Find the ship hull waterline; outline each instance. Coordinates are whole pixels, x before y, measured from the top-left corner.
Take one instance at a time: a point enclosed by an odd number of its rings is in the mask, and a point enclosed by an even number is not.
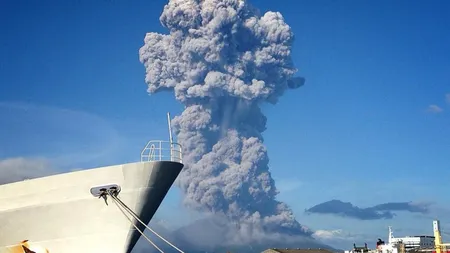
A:
[[[120,186],[119,198],[137,214],[144,223],[148,224],[183,167],[182,163],[166,161],[141,162],[103,167],[61,174],[13,183],[0,186],[0,253],[20,252],[16,246],[26,239],[32,247],[42,247],[53,253],[92,253],[104,252],[115,253],[130,253],[140,236],[138,232],[115,204],[109,198],[106,204],[104,199],[95,197],[90,192],[91,188],[106,185],[116,185]],[[142,232],[144,226],[136,222]]]

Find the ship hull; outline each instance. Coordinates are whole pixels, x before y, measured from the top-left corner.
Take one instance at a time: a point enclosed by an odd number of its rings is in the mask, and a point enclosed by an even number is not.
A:
[[[119,253],[130,252],[140,235],[112,200],[94,197],[90,191],[93,187],[114,184],[120,186],[121,190],[118,197],[138,215],[146,224],[150,221],[171,186],[183,167],[181,163],[165,161],[156,162],[142,162],[111,166],[56,175],[3,185],[0,185],[0,253],[16,252],[14,246],[25,240],[29,240],[31,247],[39,246],[56,253],[96,253],[100,252]]]

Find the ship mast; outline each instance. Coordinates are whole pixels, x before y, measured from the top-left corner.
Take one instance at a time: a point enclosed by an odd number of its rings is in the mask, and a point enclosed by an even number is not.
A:
[[[388,240],[388,244],[391,245],[393,241],[393,237],[394,239],[393,235],[392,228],[391,226],[388,227],[389,231]]]
[[[170,112],[167,113],[168,125],[169,134],[170,150],[170,159],[172,162],[173,156],[173,143],[172,132],[171,123]]]

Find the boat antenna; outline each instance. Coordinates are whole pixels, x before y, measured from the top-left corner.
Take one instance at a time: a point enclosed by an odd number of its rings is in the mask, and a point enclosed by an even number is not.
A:
[[[393,234],[392,227],[390,226],[388,226],[388,232],[389,230],[388,239],[388,244],[392,244],[393,242],[394,237]]]
[[[167,113],[168,124],[169,134],[170,150],[170,160],[173,161],[173,145],[172,132],[171,123],[170,112]]]
[[[168,123],[169,135],[169,139],[171,146],[173,142],[172,135],[172,130],[171,125],[170,112],[168,112],[167,115]]]

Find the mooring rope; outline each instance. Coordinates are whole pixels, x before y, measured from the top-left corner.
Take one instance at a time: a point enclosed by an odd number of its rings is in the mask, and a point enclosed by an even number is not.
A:
[[[118,199],[113,191],[110,191],[108,194],[110,195],[113,200],[113,201],[118,208],[130,222],[139,233],[153,246],[161,253],[164,253],[153,241],[144,234],[144,232],[139,229],[134,223],[131,219],[124,211],[121,207],[119,203],[118,204]]]
[[[134,224],[128,216],[124,213],[123,208],[135,219],[141,223],[146,228],[155,235],[172,247],[176,250],[181,253],[185,253],[183,251],[177,247],[172,243],[160,235],[141,220],[133,210],[126,205],[123,201],[118,198],[116,193],[112,190],[111,189],[108,193],[114,201],[115,205],[120,205],[122,208],[121,208],[118,206],[119,208],[122,212],[133,224],[133,226],[137,229],[136,225]],[[153,242],[149,241],[150,239],[147,240],[162,253],[164,252],[158,248]],[[141,234],[142,236],[143,234],[144,233],[139,230],[138,230]],[[145,238],[147,238],[146,235]]]

